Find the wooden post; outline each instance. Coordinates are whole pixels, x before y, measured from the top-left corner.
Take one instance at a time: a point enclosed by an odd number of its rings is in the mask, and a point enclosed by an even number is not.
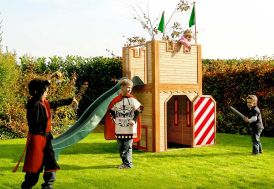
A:
[[[155,152],[159,152],[160,150],[160,108],[159,89],[159,42],[154,40],[153,40],[151,44],[152,58],[152,76],[153,78],[152,87],[153,113],[153,151]]]
[[[193,4],[194,8],[195,20],[195,44],[197,44],[197,31],[196,24],[197,26],[196,21],[196,7],[195,6],[196,2],[193,2],[194,6]]]

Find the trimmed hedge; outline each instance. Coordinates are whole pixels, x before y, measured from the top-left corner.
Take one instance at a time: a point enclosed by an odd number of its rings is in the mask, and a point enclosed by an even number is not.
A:
[[[15,83],[17,87],[13,88],[8,81],[5,80],[1,83],[5,84],[7,91],[3,91],[2,96],[6,98],[7,105],[13,107],[12,111],[6,108],[2,108],[3,113],[0,116],[0,138],[7,138],[22,137],[26,136],[28,130],[27,126],[25,105],[29,96],[27,86],[31,79],[38,78],[49,79],[51,74],[58,70],[63,73],[62,83],[55,78],[52,79],[51,86],[49,92],[48,99],[53,100],[75,96],[79,101],[79,106],[77,112],[71,106],[61,107],[56,110],[52,110],[53,120],[53,134],[57,135],[61,133],[74,123],[76,119],[95,99],[114,85],[116,78],[122,77],[121,60],[120,58],[107,58],[101,57],[89,58],[85,58],[77,56],[68,56],[64,59],[58,56],[54,56],[47,59],[43,57],[39,58],[35,58],[26,56],[20,57],[20,66],[16,65],[14,56],[13,62],[14,68],[8,70],[7,73],[12,73],[16,70],[18,70],[18,77],[13,77],[13,83]],[[13,65],[6,60],[2,59],[0,60],[5,61],[5,65]],[[12,102],[12,98],[8,95],[9,93],[16,97]]]
[[[247,108],[245,100],[248,94],[255,94],[258,98],[258,106],[262,113],[263,122],[265,128],[262,135],[269,136],[274,136],[274,127],[273,122],[274,118],[273,114],[274,86],[274,60],[265,60],[243,59],[238,60],[203,60],[203,94],[208,94],[213,96],[217,103],[217,132],[231,133],[248,134],[249,132],[249,128],[243,120],[236,115],[230,110],[229,105],[234,107],[247,116]]]
[[[90,104],[102,94],[106,91],[110,89],[115,83],[117,79],[122,77],[121,58],[117,57],[113,58],[99,57],[89,58],[85,58],[78,56],[67,56],[64,60],[62,57],[54,56],[49,58],[49,60],[43,57],[35,59],[31,57],[20,57],[21,63],[21,69],[23,73],[28,69],[28,65],[33,65],[32,72],[40,75],[52,73],[56,71],[60,71],[65,74],[65,76],[69,78],[76,77],[75,88],[78,93],[79,102],[78,113],[77,111],[79,117]]]
[[[75,110],[71,107],[59,108],[53,111],[54,134],[58,135],[64,131],[69,125],[75,122],[76,117],[81,115],[90,104],[103,93],[111,88],[122,75],[122,69],[121,58],[107,58],[103,57],[85,58],[78,56],[68,56],[64,59],[58,56],[54,56],[47,59],[44,57],[36,58],[24,56],[20,58],[20,62],[19,67],[16,63],[16,58],[14,54],[0,52],[0,84],[1,88],[0,95],[0,138],[22,137],[26,135],[27,129],[25,105],[28,97],[27,86],[29,81],[36,77],[47,78],[57,70],[62,72],[64,76],[62,82],[59,82],[54,78],[51,85],[49,99],[51,100],[70,97],[75,95],[79,102],[79,107],[76,114]],[[211,60],[207,59],[203,61],[203,94],[212,95],[217,103],[217,132],[248,134],[249,130],[247,125],[229,109],[229,106],[233,106],[246,115],[247,107],[244,99],[249,94],[257,94],[259,101],[259,107],[262,113],[265,128],[263,132],[264,136],[274,136],[273,113],[273,108],[274,64],[274,60],[258,60],[252,59],[230,60]]]

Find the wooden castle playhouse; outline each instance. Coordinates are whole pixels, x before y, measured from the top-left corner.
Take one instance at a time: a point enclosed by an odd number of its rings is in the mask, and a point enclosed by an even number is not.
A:
[[[191,46],[191,52],[186,52],[181,44],[164,41],[152,40],[143,45],[132,46],[123,48],[123,77],[132,78],[137,75],[145,85],[133,87],[133,95],[144,105],[144,109],[142,113],[142,140],[134,145],[138,148],[147,151],[157,152],[164,151],[168,149],[169,144],[177,144],[192,147],[197,147],[207,145],[215,144],[216,128],[216,103],[212,97],[207,95],[202,95],[202,69],[201,46],[196,44]]]

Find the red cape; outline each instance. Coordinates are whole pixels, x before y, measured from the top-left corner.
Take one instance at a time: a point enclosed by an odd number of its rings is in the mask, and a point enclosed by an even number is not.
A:
[[[44,153],[44,149],[46,144],[46,137],[39,135],[33,135],[29,134],[28,136],[27,143],[27,151],[23,168],[23,172],[27,172],[36,173],[40,171],[43,164]]]
[[[104,134],[106,140],[116,140],[115,133],[115,123],[113,121],[111,114],[109,112],[110,109],[118,102],[122,100],[123,96],[120,94],[111,101],[108,107],[107,112],[105,117],[105,121]],[[141,138],[141,129],[142,131],[141,119],[140,114],[137,119],[137,138],[134,138],[133,141],[135,142],[139,142]],[[136,98],[133,95],[129,94],[127,94],[127,97],[132,98]]]
[[[23,172],[27,172],[36,173],[42,170],[44,155],[44,151],[46,144],[46,137],[38,134],[33,135],[29,133],[28,136],[26,145],[27,149],[25,160],[23,168]],[[51,129],[50,108],[49,102],[46,100],[44,102],[40,102],[44,107],[46,109],[46,113],[48,118],[46,132],[50,132]]]

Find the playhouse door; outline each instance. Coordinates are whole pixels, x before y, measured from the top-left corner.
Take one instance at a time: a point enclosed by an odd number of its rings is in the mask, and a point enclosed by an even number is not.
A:
[[[193,104],[194,118],[194,128],[193,126],[194,132],[194,141],[193,146],[199,146],[210,145],[215,143],[216,127],[216,103],[214,99],[211,96],[207,95],[201,95],[203,96],[199,96],[194,100]]]
[[[167,143],[170,144],[179,144],[190,145],[190,138],[191,112],[191,103],[186,95],[173,95],[167,103]]]

